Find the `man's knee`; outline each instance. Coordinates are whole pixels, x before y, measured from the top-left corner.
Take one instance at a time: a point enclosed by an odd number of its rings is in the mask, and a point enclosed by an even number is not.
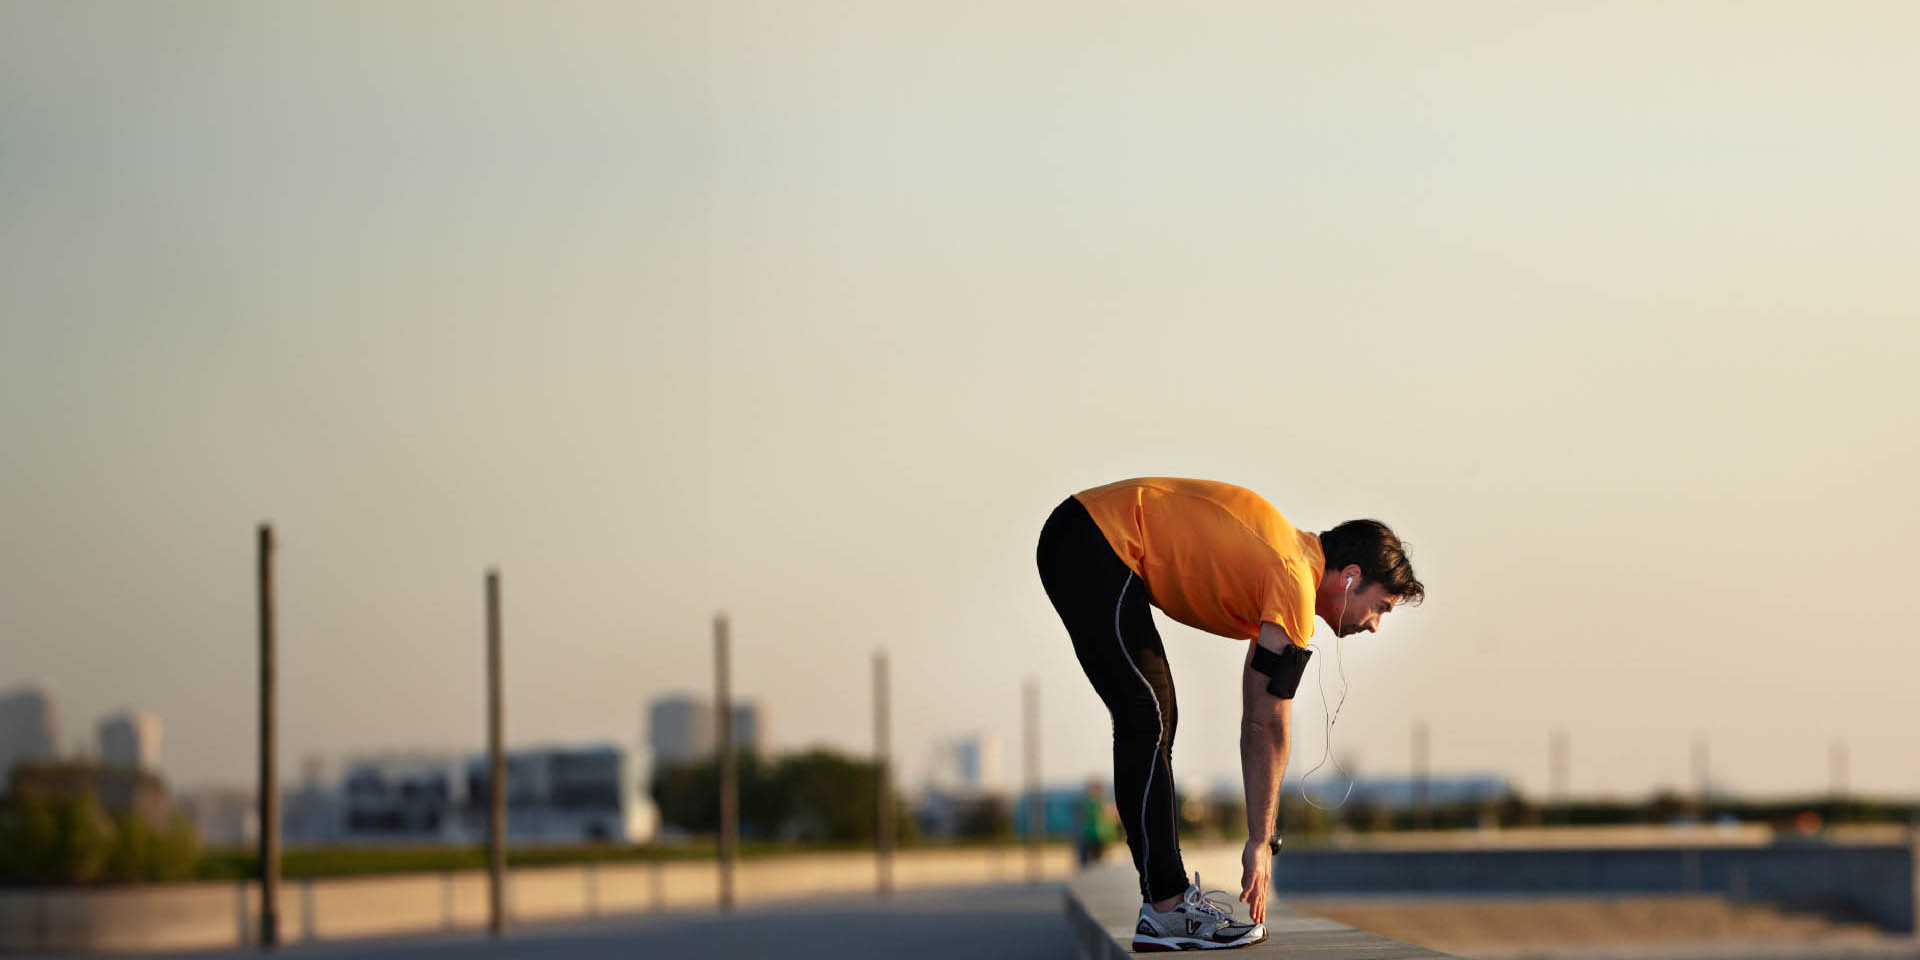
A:
[[[1112,717],[1115,740],[1152,742],[1168,740],[1171,735],[1171,729],[1167,719],[1152,700],[1144,697],[1136,700],[1130,700],[1113,711]]]

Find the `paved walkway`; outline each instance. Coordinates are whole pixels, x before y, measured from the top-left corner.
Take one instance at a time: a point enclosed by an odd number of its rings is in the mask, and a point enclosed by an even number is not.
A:
[[[986,957],[1026,960],[1075,960],[1080,954],[1063,915],[1058,884],[913,890],[884,901],[868,895],[743,908],[725,916],[712,911],[659,914],[523,927],[498,940],[476,935],[421,937],[294,945],[265,956],[258,951],[233,950],[189,955],[168,954],[168,960],[223,960],[267,956],[304,960],[440,960],[444,958],[560,958],[564,960],[627,960],[650,957],[858,960],[905,957],[914,960],[957,960]]]

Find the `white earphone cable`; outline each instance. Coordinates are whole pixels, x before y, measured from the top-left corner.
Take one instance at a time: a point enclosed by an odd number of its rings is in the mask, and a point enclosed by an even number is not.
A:
[[[1336,666],[1341,684],[1339,699],[1329,711],[1324,682],[1324,670],[1316,670],[1316,684],[1322,695],[1324,726],[1323,758],[1300,779],[1300,796],[1309,805],[1325,812],[1344,806],[1353,791],[1355,781],[1333,753],[1331,747],[1333,730],[1347,697],[1349,686],[1344,670],[1342,637],[1341,633],[1351,582],[1350,577],[1347,590],[1342,590],[1340,612],[1334,626],[1336,642]],[[1347,776],[1347,785],[1342,797],[1330,807],[1316,803],[1307,790],[1307,783],[1313,774],[1326,765],[1329,760],[1333,762],[1335,770]]]

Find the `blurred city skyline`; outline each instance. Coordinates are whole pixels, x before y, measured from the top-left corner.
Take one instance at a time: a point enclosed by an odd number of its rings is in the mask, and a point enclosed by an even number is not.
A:
[[[654,695],[711,690],[711,617],[732,618],[736,690],[778,718],[772,748],[870,746],[869,656],[892,658],[895,751],[913,785],[940,741],[990,731],[1017,757],[1022,682],[1041,684],[1044,780],[1110,775],[1108,724],[1033,573],[1033,541],[1053,504],[1074,491],[1130,475],[1197,475],[1251,487],[1305,529],[1378,516],[1404,535],[1431,599],[1318,656],[1296,707],[1295,774],[1322,755],[1322,692],[1352,681],[1334,747],[1367,775],[1407,770],[1413,724],[1426,722],[1434,772],[1496,771],[1543,795],[1552,730],[1569,731],[1573,794],[1630,795],[1693,785],[1692,743],[1707,740],[1714,783],[1762,794],[1824,792],[1838,740],[1856,793],[1920,794],[1910,741],[1918,481],[1920,138],[1910,123],[1912,6],[1710,6],[1349,5],[1329,9],[986,4],[946,13],[861,2],[822,10],[742,4],[298,6],[10,4],[0,9],[0,442],[0,689],[46,682],[68,724],[132,707],[163,719],[170,781],[248,784],[254,769],[253,527],[271,521],[279,539],[282,764],[395,747],[466,750],[483,742],[482,571],[503,574],[508,744],[639,739]],[[1161,620],[1182,708],[1174,770],[1184,782],[1236,776],[1239,645]]]

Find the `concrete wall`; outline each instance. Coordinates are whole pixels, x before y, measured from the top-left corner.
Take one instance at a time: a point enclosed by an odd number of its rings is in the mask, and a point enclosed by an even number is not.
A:
[[[260,889],[252,882],[143,885],[112,888],[0,889],[0,951],[154,951],[242,946],[258,941]],[[282,885],[279,909],[285,942],[484,928],[487,917],[487,877],[483,870],[288,881]],[[715,907],[719,873],[713,860],[692,860],[513,869],[509,872],[506,903],[512,922],[536,922],[595,915]],[[877,880],[873,853],[852,852],[760,857],[742,861],[735,876],[739,902],[751,904],[840,892],[871,893]],[[895,855],[893,877],[897,888],[1020,882],[1027,877],[1025,852],[1014,847],[903,851]],[[1054,880],[1071,872],[1072,853],[1061,845],[1044,850],[1041,873]]]
[[[1839,902],[1891,932],[1911,933],[1916,929],[1915,847],[1906,844],[1848,846],[1782,843],[1770,846],[1560,850],[1326,851],[1284,851],[1275,863],[1275,892],[1302,894],[1398,892],[1493,893],[1712,893],[1783,904]]]

